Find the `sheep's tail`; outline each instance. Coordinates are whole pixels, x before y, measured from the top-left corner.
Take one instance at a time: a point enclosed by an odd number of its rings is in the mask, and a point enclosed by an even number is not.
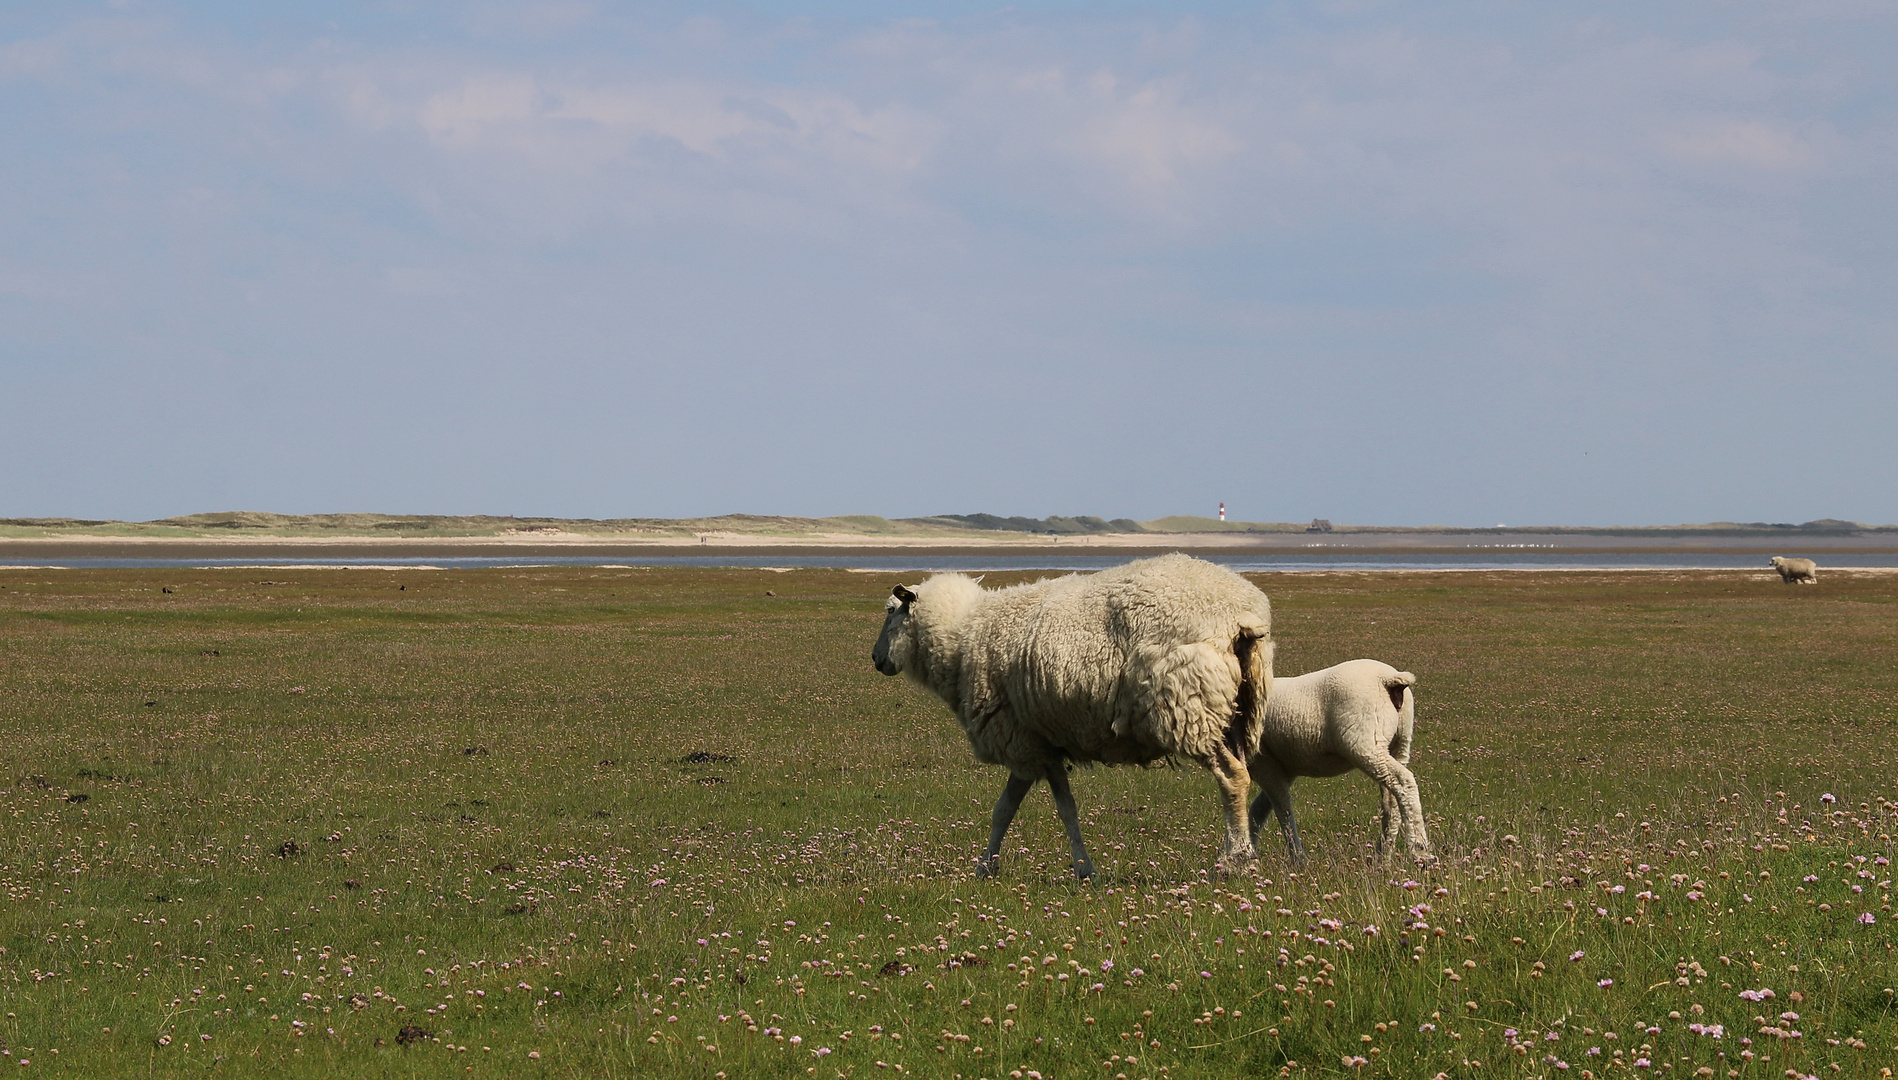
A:
[[[1226,740],[1228,748],[1244,762],[1256,755],[1263,732],[1266,708],[1271,688],[1274,647],[1267,625],[1261,621],[1242,622],[1233,642],[1233,649],[1241,671],[1239,690]]]

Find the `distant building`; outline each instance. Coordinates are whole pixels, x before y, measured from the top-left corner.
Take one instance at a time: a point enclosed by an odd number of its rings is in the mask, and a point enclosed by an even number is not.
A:
[[[1308,526],[1306,530],[1309,533],[1329,533],[1333,531],[1333,524],[1330,520],[1321,518],[1315,518]]]
[[[1221,501],[1218,508],[1218,520],[1222,522],[1226,521],[1226,509],[1225,504]]]

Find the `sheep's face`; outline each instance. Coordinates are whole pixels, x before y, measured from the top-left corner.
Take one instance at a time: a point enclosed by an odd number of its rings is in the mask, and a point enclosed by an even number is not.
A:
[[[894,676],[902,672],[910,660],[914,643],[910,615],[917,595],[905,586],[897,585],[886,603],[886,619],[879,637],[873,649],[872,658],[877,670],[886,676]]]

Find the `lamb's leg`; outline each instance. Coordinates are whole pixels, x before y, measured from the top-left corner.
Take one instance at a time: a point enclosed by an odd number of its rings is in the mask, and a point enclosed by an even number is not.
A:
[[[1222,844],[1222,863],[1229,869],[1236,869],[1257,859],[1251,837],[1246,799],[1249,792],[1250,778],[1245,759],[1223,745],[1218,747],[1212,769],[1222,795],[1222,807],[1225,819],[1225,834]]]
[[[1079,879],[1086,880],[1093,876],[1094,869],[1083,841],[1078,814],[1064,766],[1056,765],[1049,770],[1047,778],[1058,814],[1066,830],[1070,844],[1075,872]]]
[[[999,854],[1003,840],[1021,802],[1036,781],[1032,778],[1011,774],[992,812],[990,840],[986,856],[977,862],[977,877],[989,877],[999,869]]]
[[[1393,799],[1401,810],[1408,849],[1412,855],[1421,856],[1428,853],[1429,845],[1423,822],[1419,790],[1414,776],[1406,766],[1385,753],[1374,757],[1359,766],[1384,789],[1386,799]]]
[[[1304,861],[1304,853],[1298,832],[1290,795],[1291,779],[1280,764],[1268,754],[1261,754],[1253,763],[1252,773],[1259,781],[1264,798],[1269,798],[1271,809],[1277,813],[1290,861],[1296,864]]]
[[[1403,823],[1403,813],[1397,791],[1379,781],[1380,799],[1380,820],[1381,828],[1377,849],[1379,855],[1386,854],[1395,849]],[[1400,764],[1408,761],[1410,731],[1401,727],[1392,740],[1389,750],[1389,757]]]
[[[1274,806],[1262,782],[1259,792],[1251,804],[1249,815],[1249,831],[1255,850],[1257,850],[1259,832],[1274,812]],[[1257,772],[1257,764],[1255,760],[1250,771]]]
[[[1398,840],[1402,825],[1402,812],[1397,799],[1391,790],[1380,785],[1380,833],[1376,848],[1380,855],[1386,854],[1394,848]]]

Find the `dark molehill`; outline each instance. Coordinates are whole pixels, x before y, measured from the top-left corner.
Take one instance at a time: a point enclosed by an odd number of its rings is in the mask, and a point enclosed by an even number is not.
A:
[[[487,756],[490,752],[487,748],[478,746],[464,748],[463,753],[466,756]]]
[[[705,751],[695,751],[682,758],[680,763],[689,764],[727,763],[737,760],[733,756],[720,753]]]
[[[910,965],[897,960],[893,960],[883,965],[878,974],[883,977],[899,977],[907,974],[914,969]]]
[[[69,803],[82,803],[89,800],[89,794],[83,793],[74,793],[68,795],[65,800]]]
[[[704,776],[697,778],[697,782],[703,785],[710,786],[726,783],[725,778],[717,776]]]
[[[429,1040],[433,1037],[431,1032],[413,1023],[409,1023],[402,1026],[397,1032],[396,1041],[399,1045],[406,1046],[413,1043]]]
[[[493,873],[516,873],[516,867],[510,861],[500,861],[493,868]]]
[[[274,853],[281,858],[290,858],[300,853],[303,849],[301,844],[294,840],[286,840],[280,844]]]
[[[362,882],[358,879],[345,879],[342,884],[345,889],[353,890],[362,888]]]

